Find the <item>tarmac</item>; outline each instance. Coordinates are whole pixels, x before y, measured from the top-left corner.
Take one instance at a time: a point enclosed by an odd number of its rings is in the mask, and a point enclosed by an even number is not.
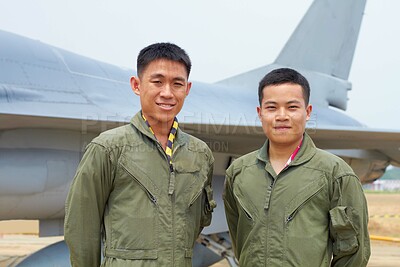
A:
[[[33,252],[53,243],[57,242],[63,239],[61,236],[55,237],[40,238],[35,235],[0,235],[0,267],[13,267],[26,256]],[[400,242],[392,242],[371,240],[371,257],[367,267],[400,267]],[[227,267],[230,265],[224,260],[211,266],[213,267]]]
[[[370,267],[400,267],[400,243],[396,243],[386,242],[371,240],[371,256],[367,266]],[[228,263],[224,260],[211,266],[213,267],[229,267]]]

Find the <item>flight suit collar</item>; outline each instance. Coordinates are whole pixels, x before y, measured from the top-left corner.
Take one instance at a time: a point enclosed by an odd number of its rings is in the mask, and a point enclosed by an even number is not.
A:
[[[316,151],[316,147],[310,136],[306,133],[304,133],[303,141],[299,151],[294,159],[290,164],[289,166],[293,166],[303,164],[303,163],[308,161],[315,155]],[[261,162],[267,163],[269,162],[269,158],[268,151],[269,140],[267,139],[264,144],[259,151],[257,157]]]
[[[141,111],[140,111],[134,115],[131,120],[131,124],[136,128],[143,134],[150,138],[152,140],[156,142],[158,142],[153,133],[152,133],[147,125],[143,119],[141,115]],[[177,147],[182,145],[186,143],[187,139],[185,135],[181,130],[179,126],[178,127],[174,142],[174,147],[178,148]]]

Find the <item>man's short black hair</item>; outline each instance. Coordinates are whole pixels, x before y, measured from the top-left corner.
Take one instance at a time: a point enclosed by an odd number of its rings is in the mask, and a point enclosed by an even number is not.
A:
[[[308,82],[306,78],[294,69],[286,68],[279,68],[272,71],[265,75],[263,79],[259,82],[258,93],[260,106],[263,104],[261,103],[263,96],[263,90],[266,86],[275,85],[279,85],[287,83],[297,84],[302,87],[303,95],[305,101],[306,107],[309,103],[310,93],[310,87]]]
[[[191,67],[191,61],[189,57],[185,51],[177,45],[170,43],[154,43],[142,49],[139,54],[137,58],[137,75],[140,77],[145,69],[148,65],[150,63],[155,60],[161,59],[165,59],[174,61],[182,63],[185,67],[187,71],[187,76],[188,78],[190,73]]]

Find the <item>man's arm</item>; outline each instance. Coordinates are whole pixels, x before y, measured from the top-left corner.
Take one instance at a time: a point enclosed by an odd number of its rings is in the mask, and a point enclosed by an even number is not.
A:
[[[333,242],[333,255],[332,266],[366,266],[370,255],[370,246],[368,230],[368,215],[367,204],[360,181],[355,175],[346,175],[335,180],[333,188],[333,193],[332,204],[330,212],[330,235]]]
[[[70,251],[71,266],[100,266],[101,254],[100,255],[101,245],[101,230],[105,206],[112,186],[112,169],[109,155],[104,147],[97,144],[91,143],[87,148],[83,157],[78,167],[77,172],[72,182],[66,202],[66,212],[64,228],[65,239]]]
[[[238,255],[236,240],[237,242],[237,234],[238,214],[236,202],[236,201],[233,194],[233,184],[231,168],[228,168],[226,174],[224,186],[223,197],[226,218],[229,230],[233,248],[236,257],[239,258],[239,253]]]
[[[201,229],[199,229],[199,235],[200,233],[204,227],[209,226],[211,223],[213,209],[216,207],[216,203],[213,197],[212,182],[214,161],[212,157],[212,160],[209,166],[208,177],[207,181],[204,187],[203,199],[202,200],[203,206],[202,210]]]

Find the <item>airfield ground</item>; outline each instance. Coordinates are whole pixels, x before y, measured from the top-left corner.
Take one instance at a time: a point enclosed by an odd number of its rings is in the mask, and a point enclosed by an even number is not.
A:
[[[24,257],[30,253],[62,239],[61,237],[38,238],[38,221],[4,221],[0,223],[0,267],[9,267],[13,266]],[[367,198],[370,218],[369,225],[370,236],[379,236],[390,237],[400,239],[400,193],[373,193],[367,192],[366,196]],[[396,242],[371,240],[372,248],[372,253],[368,267],[391,267],[400,266],[400,242]],[[228,267],[228,264],[225,260],[213,265],[213,267]]]

